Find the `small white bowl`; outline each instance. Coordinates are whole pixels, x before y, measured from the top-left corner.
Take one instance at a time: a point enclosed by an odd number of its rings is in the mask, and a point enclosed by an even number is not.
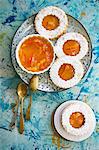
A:
[[[38,34],[32,34],[30,35],[29,35],[23,38],[19,43],[16,49],[16,58],[17,62],[21,69],[28,73],[33,74],[40,74],[46,72],[48,69],[49,71],[49,69],[52,65],[55,59],[54,45],[53,44],[50,40]],[[19,52],[20,47],[24,41],[30,38],[30,37],[34,37],[35,36],[45,38],[51,45],[53,48],[53,59],[50,65],[45,69],[41,71],[36,72],[30,71],[24,68],[25,67],[21,64],[20,59],[18,54]]]

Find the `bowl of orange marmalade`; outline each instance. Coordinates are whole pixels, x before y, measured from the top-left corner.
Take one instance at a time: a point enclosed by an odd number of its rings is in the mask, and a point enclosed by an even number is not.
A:
[[[16,56],[17,62],[22,69],[23,70],[27,72],[28,73],[34,74],[38,74],[43,73],[49,69],[53,63],[55,58],[54,47],[51,41],[42,36],[41,36],[37,34],[31,34],[33,35],[29,35],[23,38],[19,43],[16,49]]]

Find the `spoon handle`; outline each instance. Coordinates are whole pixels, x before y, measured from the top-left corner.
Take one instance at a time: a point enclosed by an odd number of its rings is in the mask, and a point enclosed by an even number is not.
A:
[[[14,107],[15,112],[13,112],[13,114],[11,122],[9,126],[9,127],[11,130],[15,128],[16,125],[17,127],[17,117],[18,113],[19,101],[17,101],[16,104],[15,109]]]
[[[30,93],[30,99],[28,107],[26,113],[26,120],[30,120],[30,113],[32,102],[32,95]]]
[[[19,130],[20,134],[22,134],[24,130],[24,123],[23,110],[23,99],[25,98],[22,98],[20,108],[20,126]]]

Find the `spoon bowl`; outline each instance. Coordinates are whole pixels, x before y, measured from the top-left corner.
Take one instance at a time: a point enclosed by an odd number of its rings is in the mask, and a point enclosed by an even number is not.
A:
[[[27,88],[26,84],[22,83],[19,83],[17,89],[18,96],[21,98],[25,97],[27,94]]]
[[[30,80],[30,88],[33,92],[37,90],[38,86],[38,81],[39,79],[37,75],[33,76]]]

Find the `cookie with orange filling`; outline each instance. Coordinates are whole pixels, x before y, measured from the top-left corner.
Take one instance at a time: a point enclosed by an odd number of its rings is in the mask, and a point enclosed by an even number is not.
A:
[[[91,108],[85,103],[77,101],[77,103],[71,104],[63,110],[62,115],[62,125],[65,131],[74,136],[78,136],[80,137],[89,133],[90,133],[91,129],[93,131],[95,127],[96,122],[94,114]]]
[[[54,64],[52,66],[50,70],[50,75],[51,79],[55,85],[56,85],[61,88],[66,88],[64,89],[72,87],[77,84],[79,83],[83,76],[84,72],[83,66],[81,62],[78,60],[73,59],[65,56],[65,57],[58,58]]]
[[[81,59],[87,54],[88,50],[88,43],[85,37],[82,35],[78,33],[74,32],[71,32],[67,33],[60,37],[57,41],[55,46],[55,50],[57,57],[67,56],[70,57],[78,59]]]
[[[44,36],[50,39],[54,39],[58,37],[64,33],[65,33],[68,25],[68,20],[67,16],[63,10],[57,7],[53,6],[48,6],[48,7],[41,9],[37,15],[36,14],[35,22],[35,26],[36,30],[39,34]]]

